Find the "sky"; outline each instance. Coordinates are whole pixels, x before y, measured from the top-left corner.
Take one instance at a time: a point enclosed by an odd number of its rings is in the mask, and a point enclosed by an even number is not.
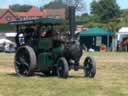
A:
[[[8,8],[9,5],[16,4],[27,4],[34,5],[39,7],[44,5],[50,2],[50,1],[54,1],[52,0],[0,0],[1,4],[0,2],[0,8]],[[121,9],[125,9],[128,8],[128,0],[117,0],[117,2]],[[94,1],[92,0],[83,0],[87,3],[85,3],[87,13],[88,12],[90,11],[90,4],[89,6],[90,2]]]

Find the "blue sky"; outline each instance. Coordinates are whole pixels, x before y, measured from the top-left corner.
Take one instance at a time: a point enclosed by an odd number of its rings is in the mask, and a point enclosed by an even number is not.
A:
[[[12,4],[10,5],[15,4],[28,4],[35,5],[39,7],[43,5],[48,3],[49,2],[53,0],[0,0],[1,1],[0,6],[0,8],[8,8],[9,5]],[[117,2],[119,5],[121,9],[125,9],[128,8],[128,0],[117,0]],[[85,7],[86,5],[86,10],[89,11],[90,6],[89,5],[91,1],[92,3],[92,0],[83,0],[86,2]]]
[[[50,2],[51,1],[53,0],[0,0],[1,1],[0,6],[0,8],[8,8],[9,5],[16,4],[25,4],[34,5],[39,7]]]

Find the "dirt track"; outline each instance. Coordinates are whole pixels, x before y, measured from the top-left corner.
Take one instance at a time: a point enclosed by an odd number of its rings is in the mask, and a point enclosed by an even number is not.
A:
[[[0,53],[0,72],[2,73],[6,73],[4,72],[9,73],[15,72],[14,67],[14,54]]]
[[[0,72],[3,73],[11,73],[15,72],[14,68],[10,67],[0,66]]]

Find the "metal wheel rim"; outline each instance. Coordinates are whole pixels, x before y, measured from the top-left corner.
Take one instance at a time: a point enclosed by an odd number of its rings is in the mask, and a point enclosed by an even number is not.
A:
[[[57,74],[58,72],[58,76],[63,77],[64,71],[64,65],[62,61],[60,59],[58,66],[57,71],[58,69]]]
[[[30,57],[28,51],[24,48],[22,49],[20,49],[18,53],[16,55],[16,71],[18,75],[23,76],[27,76],[29,73],[30,68],[29,70],[30,66]]]
[[[88,77],[91,77],[92,75],[92,66],[93,68],[92,64],[92,60],[89,58],[88,57],[84,64],[86,65],[84,65],[85,69],[85,72]]]

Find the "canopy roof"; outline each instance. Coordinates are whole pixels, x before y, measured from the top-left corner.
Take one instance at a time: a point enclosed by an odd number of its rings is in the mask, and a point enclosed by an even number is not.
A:
[[[119,29],[119,32],[122,33],[128,33],[128,27],[123,27]]]
[[[1,39],[0,40],[0,44],[6,43],[15,44],[13,42],[5,38]]]
[[[80,32],[80,36],[107,36],[105,35],[109,36],[107,35],[111,36],[113,34],[111,32],[104,30],[106,29],[98,28],[91,28],[86,31],[84,31]]]
[[[58,25],[63,24],[63,20],[61,19],[45,18],[41,18],[39,19],[24,20],[20,21],[22,20],[20,20],[9,22],[10,24],[21,25],[26,25],[31,24],[29,25],[33,24],[37,24],[50,25]]]

